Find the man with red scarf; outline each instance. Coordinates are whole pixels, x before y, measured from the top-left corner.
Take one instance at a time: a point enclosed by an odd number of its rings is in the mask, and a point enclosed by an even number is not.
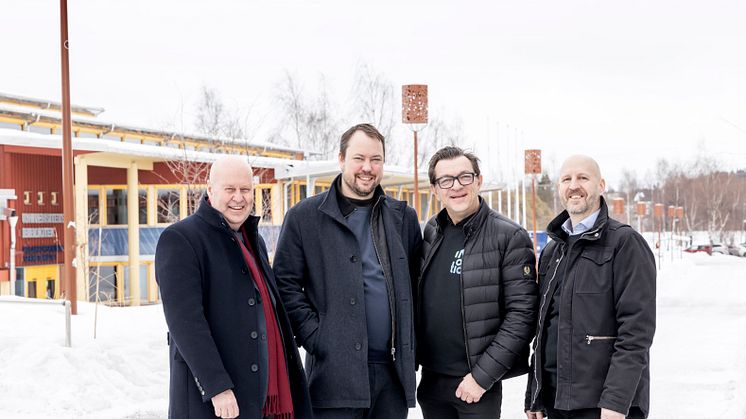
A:
[[[166,321],[169,329],[170,389],[169,418],[272,418],[279,419],[308,418],[312,416],[305,377],[287,316],[276,288],[265,245],[257,229],[259,217],[251,216],[254,195],[252,169],[244,158],[233,156],[217,160],[210,169],[207,194],[196,213],[169,227],[162,233],[157,246],[155,260],[156,278],[160,287]]]

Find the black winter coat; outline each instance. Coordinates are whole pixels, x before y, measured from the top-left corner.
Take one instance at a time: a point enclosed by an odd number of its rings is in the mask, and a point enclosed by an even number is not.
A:
[[[361,258],[357,240],[342,214],[337,197],[338,177],[327,192],[304,199],[288,211],[280,235],[274,261],[274,268],[279,288],[298,341],[307,351],[306,366],[312,403],[315,408],[367,408],[371,405],[367,361],[367,331]],[[378,236],[385,231],[385,243],[375,243],[378,249],[387,248],[388,259],[383,256],[382,269],[392,277],[394,291],[392,306],[394,314],[395,367],[409,407],[415,406],[415,382],[412,280],[417,276],[422,241],[421,232],[414,210],[403,202],[384,195],[379,186],[378,199],[373,211],[379,211],[379,222],[372,223],[372,228],[379,229]]]
[[[488,207],[480,197],[480,206],[476,214],[463,225],[466,238],[461,275],[461,302],[465,336],[464,349],[472,376],[483,389],[490,389],[498,380],[524,374],[528,371],[528,356],[530,343],[534,335],[537,306],[537,292],[534,251],[532,243],[526,231],[518,225]],[[444,208],[438,215],[431,218],[425,228],[423,252],[422,277],[443,239],[442,232],[448,219]],[[422,294],[422,280],[418,284],[418,296]]]
[[[547,229],[552,241],[544,249],[540,258],[539,279],[541,300],[539,318],[525,405],[526,409],[539,410],[544,408],[541,398],[543,329],[551,297],[557,284],[553,281],[559,260],[567,257],[560,299],[557,347],[557,386],[555,408],[565,410],[604,407],[627,415],[631,406],[637,406],[647,415],[649,408],[649,351],[655,330],[656,294],[656,267],[653,253],[641,235],[628,226],[608,217],[608,209],[602,196],[600,212],[594,226],[586,232],[582,233],[568,254],[567,235],[560,227],[570,216],[565,210],[550,223]]]
[[[259,330],[258,313],[262,308],[259,293],[255,288],[241,251],[231,230],[218,212],[204,198],[196,213],[168,227],[159,238],[155,259],[156,278],[160,288],[164,311],[169,330],[170,379],[169,418],[180,419],[215,418],[211,397],[232,388],[237,400],[241,418],[260,418],[264,401],[267,366],[260,361],[260,340],[255,332]],[[258,217],[249,217],[244,226],[269,289],[276,298],[275,310],[282,333],[296,419],[311,418],[312,414],[305,378],[297,348],[294,343],[291,328],[277,291],[264,242],[257,232]]]

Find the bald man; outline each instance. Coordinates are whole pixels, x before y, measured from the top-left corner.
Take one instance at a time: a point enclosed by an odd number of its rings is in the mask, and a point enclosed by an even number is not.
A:
[[[548,224],[547,231],[552,240],[542,251],[539,265],[540,311],[525,404],[528,419],[600,418],[605,419],[646,418],[649,411],[649,352],[655,329],[656,269],[653,254],[641,235],[628,226],[610,218],[604,198],[605,181],[596,162],[588,156],[576,155],[568,158],[562,166],[559,178],[558,193],[565,210]]]
[[[232,156],[219,159],[211,167],[206,195],[194,214],[168,227],[159,238],[155,258],[156,279],[160,287],[162,302],[168,329],[170,372],[169,418],[268,418],[284,419],[308,418],[312,415],[305,377],[287,316],[276,288],[265,244],[257,229],[258,217],[250,216],[254,201],[253,170],[244,158]]]

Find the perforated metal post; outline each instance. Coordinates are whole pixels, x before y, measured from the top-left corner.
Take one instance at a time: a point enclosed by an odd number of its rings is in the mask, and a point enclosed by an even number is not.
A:
[[[419,219],[420,211],[419,181],[418,178],[418,147],[417,132],[423,128],[428,123],[428,90],[427,85],[402,85],[402,122],[410,127],[414,134],[414,205]]]

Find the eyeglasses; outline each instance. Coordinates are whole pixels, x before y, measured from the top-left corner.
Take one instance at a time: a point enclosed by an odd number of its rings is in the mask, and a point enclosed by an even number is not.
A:
[[[443,176],[435,180],[435,182],[440,188],[444,189],[448,189],[453,187],[457,179],[460,185],[465,186],[472,184],[474,181],[477,173],[463,173],[456,177],[450,176]]]

